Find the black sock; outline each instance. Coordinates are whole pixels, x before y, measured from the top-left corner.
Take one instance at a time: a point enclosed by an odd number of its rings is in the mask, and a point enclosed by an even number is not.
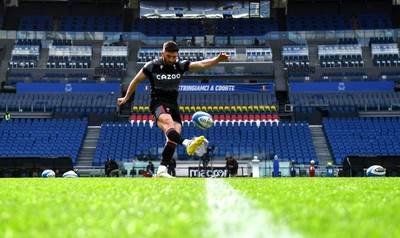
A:
[[[170,129],[165,133],[167,137],[169,140],[181,145],[182,145],[182,144],[184,140],[182,137],[175,129],[172,128]]]
[[[173,157],[174,151],[175,153],[176,144],[175,144],[171,142],[167,142],[165,146],[164,147],[162,154],[162,159],[160,163],[161,165],[168,166],[172,157]]]

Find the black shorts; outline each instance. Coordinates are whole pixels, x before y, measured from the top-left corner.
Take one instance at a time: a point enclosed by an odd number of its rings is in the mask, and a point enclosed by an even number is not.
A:
[[[176,122],[180,124],[182,124],[178,105],[174,103],[158,100],[152,100],[150,105],[150,109],[152,114],[156,121],[161,114],[170,114],[174,122]]]

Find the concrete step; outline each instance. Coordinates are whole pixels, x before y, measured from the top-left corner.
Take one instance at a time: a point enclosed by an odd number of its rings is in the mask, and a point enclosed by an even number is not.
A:
[[[313,140],[313,142],[317,157],[320,164],[320,165],[324,165],[328,162],[332,161],[332,156],[329,149],[324,133],[322,127],[322,125],[314,125],[310,126],[310,133]]]
[[[97,143],[99,142],[95,141],[84,141],[86,142],[85,145],[86,146],[81,147],[89,150],[93,149],[94,150],[95,150],[97,146]]]
[[[87,128],[87,132],[82,146],[81,152],[80,152],[76,167],[90,167],[92,164],[97,144],[100,133],[101,127],[99,126],[90,126]]]

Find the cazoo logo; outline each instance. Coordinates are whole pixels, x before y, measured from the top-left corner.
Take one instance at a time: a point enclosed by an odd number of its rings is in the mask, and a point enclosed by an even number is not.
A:
[[[157,80],[170,80],[179,79],[181,78],[181,74],[160,74],[156,76]]]
[[[225,168],[221,167],[214,167],[213,169],[209,168],[207,168],[205,172],[204,168],[193,167],[189,167],[189,177],[226,177],[226,173]]]

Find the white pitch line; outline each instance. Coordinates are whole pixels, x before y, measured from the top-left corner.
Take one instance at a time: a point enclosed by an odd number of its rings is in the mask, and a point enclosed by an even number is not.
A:
[[[288,227],[281,225],[276,225],[272,218],[273,217],[262,208],[258,208],[253,205],[255,203],[241,195],[238,191],[234,189],[227,183],[220,179],[207,179],[206,184],[207,196],[210,215],[209,216],[209,226],[207,229],[207,233],[216,234],[216,237],[243,238],[243,237],[256,238],[274,237],[275,238],[287,238],[302,237],[301,235],[291,232]]]

